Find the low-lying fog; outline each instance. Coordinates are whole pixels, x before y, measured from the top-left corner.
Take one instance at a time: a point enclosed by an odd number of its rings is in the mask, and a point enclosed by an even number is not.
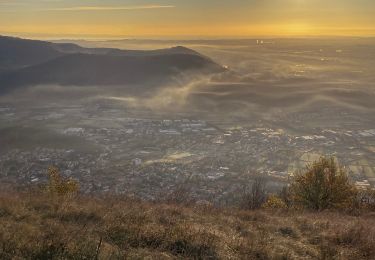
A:
[[[200,52],[229,69],[224,72],[213,75],[188,74],[171,80],[163,85],[101,86],[35,86],[22,89],[0,96],[0,182],[5,183],[37,183],[45,181],[45,172],[49,165],[57,165],[65,175],[79,179],[84,192],[110,191],[136,194],[141,197],[151,199],[158,197],[162,192],[170,192],[181,183],[191,183],[190,187],[197,198],[224,200],[236,193],[256,173],[266,175],[271,186],[277,187],[288,180],[288,176],[322,154],[332,154],[349,169],[350,176],[361,185],[375,185],[375,39],[342,39],[299,39],[208,41],[138,41],[134,40],[99,42],[78,41],[78,44],[88,47],[111,47],[127,49],[153,49],[182,45]]]
[[[30,95],[33,95],[32,101],[38,100],[38,104],[46,102],[77,102],[77,98],[83,102],[94,102],[98,100],[112,101],[118,105],[136,109],[148,109],[154,112],[171,113],[174,117],[180,113],[219,118],[224,121],[237,119],[241,121],[251,121],[255,118],[284,121],[285,116],[297,113],[309,113],[320,114],[315,117],[317,125],[327,121],[331,122],[340,121],[337,112],[354,114],[360,117],[359,121],[375,121],[372,116],[375,111],[375,39],[357,39],[341,38],[339,39],[285,39],[180,41],[130,40],[95,42],[81,41],[75,42],[86,47],[107,47],[127,49],[152,49],[183,45],[208,56],[221,65],[228,67],[228,71],[220,74],[203,76],[186,75],[180,79],[175,79],[169,84],[151,90],[138,86],[129,87],[119,86],[118,88],[39,86],[24,92],[3,97],[0,101],[21,101],[30,100]]]

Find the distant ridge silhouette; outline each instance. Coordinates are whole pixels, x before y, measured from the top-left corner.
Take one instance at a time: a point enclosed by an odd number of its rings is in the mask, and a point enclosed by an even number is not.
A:
[[[163,82],[170,78],[184,72],[212,73],[222,71],[222,67],[206,57],[193,50],[181,46],[165,49],[145,51],[135,50],[125,50],[105,48],[84,48],[75,44],[55,43],[0,36],[0,91],[3,92],[30,85],[51,84],[84,86],[91,85],[99,86],[112,85],[138,84],[152,82]]]

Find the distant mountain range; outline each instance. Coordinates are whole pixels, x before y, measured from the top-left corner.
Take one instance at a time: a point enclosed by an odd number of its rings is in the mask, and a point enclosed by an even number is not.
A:
[[[209,58],[193,50],[181,46],[165,49],[147,51],[114,49],[108,48],[84,48],[76,44],[64,43],[55,43],[0,36],[0,92],[10,91],[16,88],[33,85],[43,85],[50,84],[83,86],[90,85],[100,86],[113,85],[142,84],[151,82],[160,83],[186,72],[207,73],[213,73],[223,71],[223,67],[217,64]]]

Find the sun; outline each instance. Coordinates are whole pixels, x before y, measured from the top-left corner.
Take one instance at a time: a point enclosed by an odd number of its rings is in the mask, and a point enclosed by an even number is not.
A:
[[[303,35],[308,34],[312,32],[312,28],[310,25],[302,23],[294,23],[290,24],[287,24],[284,26],[283,27],[285,34],[290,35]]]

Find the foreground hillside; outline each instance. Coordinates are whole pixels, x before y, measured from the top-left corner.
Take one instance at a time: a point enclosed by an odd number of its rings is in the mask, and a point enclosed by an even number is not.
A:
[[[187,207],[175,205],[147,203],[129,199],[115,197],[99,198],[78,197],[71,199],[58,199],[41,192],[16,193],[12,192],[1,192],[0,197],[0,259],[125,259],[179,259],[183,258],[196,259],[375,259],[375,216],[368,214],[357,216],[332,212],[315,213],[286,211],[268,211],[264,210],[252,211],[244,211],[197,206]]]

